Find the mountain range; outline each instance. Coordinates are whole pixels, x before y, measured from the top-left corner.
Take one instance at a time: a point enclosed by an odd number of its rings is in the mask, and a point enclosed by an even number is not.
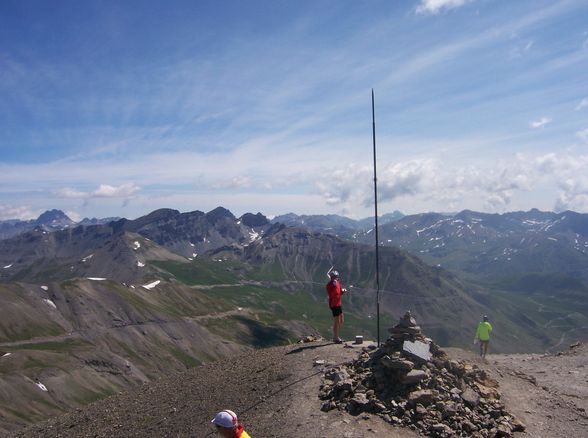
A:
[[[85,218],[81,221],[77,223],[71,219],[61,210],[54,209],[46,211],[40,215],[37,219],[25,221],[16,219],[0,220],[0,239],[6,239],[37,228],[46,231],[55,231],[78,225],[89,225],[106,223],[119,218],[105,218],[101,219],[95,218]]]
[[[369,241],[374,232],[357,225],[346,227],[345,236],[336,236],[329,222],[346,223],[339,217],[290,218],[295,227],[250,212],[238,218],[221,206],[209,212],[161,209],[134,220],[120,219],[92,225],[64,225],[54,232],[39,226],[0,242],[0,395],[0,412],[9,426],[26,424],[166,374],[255,347],[289,343],[306,334],[329,334],[331,321],[324,290],[328,270],[335,265],[349,291],[344,300],[346,319],[343,336],[376,337],[376,295],[375,248]],[[582,248],[581,216],[532,212],[505,217],[464,212],[454,216],[428,214],[402,217],[381,225],[380,284],[381,336],[409,308],[427,333],[442,345],[469,345],[481,314],[490,314],[496,329],[492,345],[496,352],[541,351],[581,337],[586,321],[586,292],[581,261],[572,270],[523,271],[528,266],[541,266],[537,259],[515,265],[519,270],[505,272],[463,268],[465,261],[476,257],[475,249],[519,241],[520,233],[533,233],[540,251],[525,253],[525,257],[548,257],[540,252],[558,238],[563,252],[563,235],[578,235]],[[40,407],[30,402],[41,381],[61,388],[57,403]],[[442,235],[446,253],[432,251],[430,244]],[[480,244],[460,243],[466,234],[473,240],[484,234]]]

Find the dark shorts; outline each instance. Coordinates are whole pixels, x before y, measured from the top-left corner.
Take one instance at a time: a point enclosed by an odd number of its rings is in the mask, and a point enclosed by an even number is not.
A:
[[[489,344],[489,340],[480,340],[480,342],[479,340],[480,344]]]
[[[332,312],[334,318],[342,314],[343,313],[341,305],[336,307],[332,307],[330,308]]]

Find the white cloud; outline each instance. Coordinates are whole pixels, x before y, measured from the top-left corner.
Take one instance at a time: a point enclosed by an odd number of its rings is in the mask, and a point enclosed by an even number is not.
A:
[[[568,178],[561,181],[558,184],[561,190],[553,209],[557,212],[568,210],[585,210],[588,206],[588,179],[580,176],[575,178]]]
[[[453,9],[460,7],[474,0],[422,0],[420,4],[417,7],[416,12],[420,14],[438,14],[444,9],[448,10]]]
[[[64,213],[69,217],[69,218],[75,222],[79,222],[82,218],[80,214],[75,211],[71,210],[69,210]]]
[[[411,160],[411,161],[394,165],[383,169],[381,180],[378,188],[379,196],[382,201],[391,200],[401,196],[413,196],[429,189],[433,186],[439,169],[437,163],[433,160]]]
[[[547,117],[542,117],[542,118],[536,121],[532,121],[529,125],[530,128],[535,129],[542,128],[548,124],[552,122],[552,119]]]
[[[29,206],[17,206],[5,204],[0,204],[0,220],[8,220],[12,219],[25,220],[35,219],[39,216],[38,212],[33,211]]]
[[[113,186],[106,184],[101,184],[95,191],[86,192],[67,187],[56,191],[57,196],[64,198],[77,199],[84,199],[86,200],[96,198],[123,198],[128,199],[142,189],[134,183],[126,183],[119,186]]]
[[[578,111],[588,106],[588,98],[583,98],[575,108],[576,111]]]
[[[465,167],[440,159],[413,160],[385,166],[378,173],[378,200],[384,205],[429,205],[429,210],[444,211],[457,208],[485,209],[489,211],[506,211],[522,199],[527,198],[546,184],[557,187],[559,193],[553,193],[551,200],[557,209],[574,208],[581,210],[588,208],[588,175],[588,155],[579,157],[565,153],[551,153],[535,156],[518,154],[511,159]],[[338,206],[343,211],[351,211],[359,205],[368,206],[373,204],[373,178],[370,167],[349,166],[344,169],[331,172],[329,181],[319,180],[315,186],[327,203]]]

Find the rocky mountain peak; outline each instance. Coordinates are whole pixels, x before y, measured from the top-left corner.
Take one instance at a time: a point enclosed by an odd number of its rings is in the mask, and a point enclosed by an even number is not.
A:
[[[71,225],[75,223],[62,211],[55,209],[45,211],[39,216],[35,222],[35,225],[45,225],[54,227],[56,226]]]
[[[243,224],[250,227],[257,227],[269,224],[269,219],[261,213],[258,212],[257,214],[247,213],[243,215],[240,219]]]
[[[220,206],[216,208],[207,213],[206,214],[207,219],[213,223],[215,223],[221,220],[226,218],[234,220],[236,219],[234,215],[228,210]]]

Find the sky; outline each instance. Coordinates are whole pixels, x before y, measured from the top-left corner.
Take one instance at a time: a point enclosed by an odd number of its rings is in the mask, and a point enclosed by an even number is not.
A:
[[[270,217],[291,212],[302,214],[342,214],[356,219],[373,215],[374,191],[371,92],[375,94],[378,202],[379,214],[398,210],[406,214],[471,210],[497,213],[532,209],[588,212],[588,3],[584,0],[336,0],[64,1],[0,1],[0,219],[32,219],[47,209],[60,208],[76,221],[86,217],[138,217],[159,208],[208,211],[222,205],[237,215],[260,212]]]

